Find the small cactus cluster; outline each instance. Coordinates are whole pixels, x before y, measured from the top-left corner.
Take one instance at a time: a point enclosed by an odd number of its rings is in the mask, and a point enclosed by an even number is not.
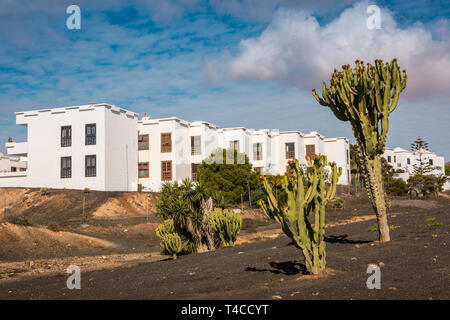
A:
[[[164,221],[164,223],[159,225],[156,230],[156,234],[161,240],[160,244],[164,254],[171,255],[175,260],[177,254],[181,252],[182,244],[180,236],[175,232],[174,223],[173,219],[168,219]]]
[[[210,224],[212,228],[215,235],[216,245],[217,247],[222,246],[233,246],[242,227],[242,218],[240,215],[229,209],[216,208],[208,214],[208,219]]]
[[[279,223],[284,233],[292,239],[296,247],[300,249],[305,259],[306,268],[310,274],[317,274],[323,271],[326,265],[325,243],[324,238],[325,232],[324,228],[325,224],[325,206],[335,195],[337,182],[342,172],[342,168],[338,168],[335,163],[327,163],[327,157],[322,155],[317,155],[312,159],[307,155],[307,166],[305,170],[300,167],[297,159],[289,162],[290,171],[288,176],[283,176],[280,182],[282,187],[288,196],[287,205],[283,207],[278,201],[274,192],[274,181],[267,178],[263,178],[263,184],[267,200],[260,200],[259,204],[266,215]],[[329,186],[326,188],[324,169],[326,166],[330,166],[329,179]],[[313,218],[313,224],[309,221],[309,217]]]
[[[398,104],[400,94],[407,86],[407,75],[405,70],[401,71],[394,58],[391,63],[375,60],[374,65],[357,60],[353,69],[348,65],[342,66],[342,71],[334,70],[331,76],[329,89],[324,82],[322,88],[322,98],[313,89],[312,94],[320,104],[329,108],[339,120],[350,122],[357,144],[360,161],[369,198],[376,213],[380,228],[380,240],[386,242],[390,240],[386,214],[385,195],[383,188],[381,174],[381,160],[380,155],[384,153],[387,135],[389,128],[389,115],[394,111]]]

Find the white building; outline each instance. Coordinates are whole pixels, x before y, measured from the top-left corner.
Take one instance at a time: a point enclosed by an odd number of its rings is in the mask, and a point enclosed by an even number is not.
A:
[[[28,161],[28,169],[19,176],[12,177],[0,176],[0,187],[42,187],[76,189],[108,190],[112,191],[136,190],[138,182],[137,173],[137,134],[136,130],[138,114],[106,104],[101,103],[88,105],[59,108],[53,108],[16,113],[16,124],[27,127],[27,141],[19,143],[15,142],[6,143],[8,154],[26,157]]]
[[[242,153],[247,154],[254,170],[266,174],[285,174],[288,166],[288,161],[295,158],[301,163],[306,163],[306,154],[325,154],[330,162],[336,162],[344,171],[338,183],[346,185],[350,182],[349,142],[347,138],[332,138],[328,139],[316,132],[305,134],[298,131],[286,132],[272,131],[267,129],[261,130],[253,130],[242,127],[222,128],[207,122],[201,121],[189,122],[176,118],[151,119],[145,116],[142,120],[138,121],[139,143],[139,182],[145,190],[158,191],[163,181],[181,181],[185,178],[197,179],[197,169],[200,163],[219,149],[234,149]]]
[[[27,127],[27,142],[5,144],[9,154],[28,157],[28,169],[19,177],[0,177],[0,187],[12,187],[16,186],[103,190],[136,191],[139,184],[147,191],[159,191],[162,183],[168,181],[181,181],[185,178],[197,179],[197,166],[219,148],[234,149],[247,154],[254,170],[266,174],[284,174],[289,160],[295,158],[304,164],[306,154],[324,154],[328,156],[328,161],[334,161],[344,171],[338,183],[346,185],[350,180],[349,142],[347,138],[326,138],[316,132],[305,134],[298,131],[280,132],[276,130],[254,130],[241,127],[231,128],[222,128],[204,121],[189,122],[176,118],[151,119],[146,116],[139,120],[137,114],[105,103],[22,112],[16,113],[16,123]]]
[[[14,157],[5,156],[4,154],[0,152],[0,175],[8,176],[12,176],[17,175],[18,172],[22,172],[26,171],[27,166],[27,162],[25,158],[21,157],[20,158]]]
[[[396,170],[400,169],[405,172],[396,174],[397,177],[401,178],[406,182],[410,176],[414,174],[414,165],[420,165],[420,152],[422,155],[422,161],[428,162],[430,166],[434,167],[434,170],[429,173],[437,176],[443,174],[441,175],[445,175],[445,164],[444,157],[436,155],[436,153],[425,150],[418,152],[414,152],[403,149],[399,147],[393,149],[387,148],[382,156],[386,159],[389,164]]]

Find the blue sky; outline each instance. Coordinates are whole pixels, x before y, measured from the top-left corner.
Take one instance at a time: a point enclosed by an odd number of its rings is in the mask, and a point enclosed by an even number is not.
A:
[[[14,112],[26,110],[101,102],[106,102],[141,113],[146,112],[153,118],[175,116],[188,120],[205,120],[221,126],[243,126],[256,129],[273,128],[283,130],[318,131],[328,137],[346,136],[353,140],[349,124],[337,120],[328,109],[320,106],[311,95],[311,88],[320,88],[322,81],[327,81],[333,69],[358,58],[369,62],[375,58],[391,59],[397,57],[402,68],[408,70],[409,85],[402,95],[399,106],[391,116],[388,146],[408,147],[419,134],[430,143],[430,149],[450,160],[450,75],[449,6],[443,1],[385,1],[371,2],[344,0],[339,1],[249,0],[174,0],[168,1],[142,0],[80,1],[50,0],[20,1],[0,0],[0,150],[5,152],[4,143],[10,135],[17,142],[26,140],[26,129],[15,125]],[[76,3],[81,9],[81,30],[67,30],[66,25],[66,7]],[[366,8],[369,4],[377,4],[381,9],[381,30],[370,30],[364,25],[367,18]]]

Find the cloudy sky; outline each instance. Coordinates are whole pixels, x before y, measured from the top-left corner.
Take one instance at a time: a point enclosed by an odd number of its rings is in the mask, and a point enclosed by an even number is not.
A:
[[[391,116],[388,146],[409,148],[410,143],[419,135],[430,143],[430,149],[450,160],[450,48],[449,29],[450,7],[446,1],[382,1],[372,2],[345,0],[146,0],[77,1],[55,0],[0,0],[0,150],[4,152],[4,143],[10,135],[16,141],[26,140],[26,129],[15,125],[14,112],[26,110],[101,102],[106,102],[141,113],[146,112],[153,118],[175,116],[188,120],[205,120],[221,126],[243,126],[256,129],[273,128],[283,130],[318,131],[328,137],[346,136],[353,140],[349,124],[337,120],[328,109],[319,105],[311,94],[311,88],[320,88],[323,81],[328,81],[333,69],[358,59],[368,61],[397,58],[401,67],[407,70],[409,83],[400,100],[399,106]],[[76,3],[81,9],[81,30],[68,30],[66,26],[66,7]],[[368,29],[366,23],[369,16],[366,11],[371,3],[381,7],[381,29]]]

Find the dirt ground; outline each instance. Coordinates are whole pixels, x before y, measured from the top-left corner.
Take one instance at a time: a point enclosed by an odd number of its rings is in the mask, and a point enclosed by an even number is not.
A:
[[[307,276],[300,253],[282,233],[277,224],[269,220],[257,209],[241,210],[244,224],[235,246],[206,253],[181,256],[175,260],[159,255],[159,240],[153,234],[158,222],[153,212],[148,218],[145,210],[134,204],[140,215],[100,216],[90,216],[88,223],[66,223],[61,219],[62,231],[56,232],[36,223],[38,215],[29,214],[36,221],[31,228],[4,223],[0,225],[0,299],[278,299],[450,299],[449,212],[450,199],[445,197],[428,200],[412,200],[394,197],[389,214],[392,242],[379,245],[374,227],[376,221],[366,197],[343,194],[345,209],[327,209],[327,273],[320,277]],[[365,285],[367,264],[380,264],[382,275],[382,290],[368,290]],[[71,291],[66,288],[66,268],[73,263],[82,269],[82,290]],[[20,248],[42,237],[42,241],[23,254],[4,249],[5,243],[14,243]],[[106,203],[119,204],[113,196],[89,211],[94,213]],[[55,248],[44,254],[35,248]],[[25,193],[15,197],[20,199]],[[132,202],[124,198],[132,206]]]

